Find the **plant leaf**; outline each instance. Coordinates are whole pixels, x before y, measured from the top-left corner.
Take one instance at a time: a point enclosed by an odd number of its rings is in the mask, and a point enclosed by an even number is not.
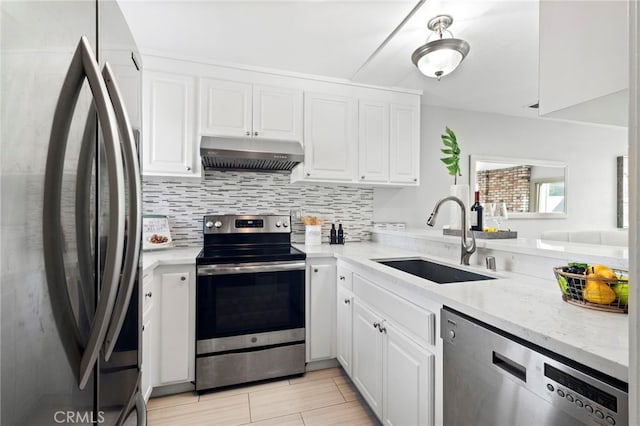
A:
[[[445,154],[454,154],[454,151],[451,149],[441,149],[441,152]]]
[[[449,174],[453,176],[459,175],[457,174],[460,173],[460,172],[457,164],[454,164],[447,167],[448,171],[449,169]]]
[[[442,136],[442,140],[443,144],[447,146],[452,147],[454,146],[454,143],[448,138],[446,138],[443,134]]]
[[[454,132],[450,129],[447,127],[445,127],[445,130],[446,132],[453,141],[456,141],[456,136]]]
[[[440,159],[444,164],[448,166],[452,165],[456,163],[456,159],[453,157],[446,157]]]

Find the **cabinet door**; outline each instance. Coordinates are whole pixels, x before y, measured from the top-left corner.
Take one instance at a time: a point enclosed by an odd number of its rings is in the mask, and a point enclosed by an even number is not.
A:
[[[426,349],[422,348],[400,332],[389,323],[385,323],[383,382],[384,401],[383,406],[383,425],[434,425],[434,370],[435,356]]]
[[[159,354],[160,359],[159,380],[162,384],[173,382],[187,381],[189,377],[190,347],[194,343],[189,340],[190,331],[189,288],[190,275],[187,271],[178,273],[163,273],[161,280],[161,296],[159,316],[160,320],[160,328],[159,333],[160,337]]]
[[[420,145],[420,116],[418,106],[391,104],[390,133],[390,181],[393,183],[419,183]]]
[[[337,346],[336,351],[338,360],[344,369],[351,378],[352,374],[352,347],[353,325],[353,295],[342,287],[338,287],[337,292],[337,337],[336,342]]]
[[[307,337],[306,341],[307,357],[307,362],[335,358],[336,354],[336,335],[335,331],[336,325],[336,286],[335,281],[336,273],[334,264],[310,264],[309,268],[308,309],[308,318],[306,330]]]
[[[142,344],[143,348],[142,372],[141,387],[142,394],[147,402],[151,393],[154,380],[153,379],[153,375],[152,354],[155,352],[152,347],[153,335],[153,321],[151,315],[146,315],[143,320]]]
[[[357,146],[357,104],[354,98],[324,94],[306,93],[304,111],[304,135],[305,155],[304,172],[306,178],[315,179],[340,180],[351,181],[355,178]]]
[[[203,135],[218,136],[245,137],[250,136],[252,131],[252,86],[248,84],[221,80],[201,79],[201,121],[200,130]]]
[[[301,90],[254,85],[253,90],[253,137],[269,139],[287,140],[300,142],[302,139],[302,119],[303,97]]]
[[[380,418],[382,414],[382,335],[374,325],[380,322],[380,317],[354,299],[353,316],[353,352],[352,379],[362,395],[376,415]]]
[[[387,182],[389,179],[389,109],[388,104],[384,103],[368,101],[360,101],[359,106],[359,138],[358,142],[359,150],[359,155],[358,180],[365,182]]]
[[[152,72],[146,72],[145,77],[143,101],[145,105],[143,141],[143,174],[190,176],[199,175],[199,155],[196,148],[198,144],[196,140],[195,123],[195,87],[193,78],[174,74],[167,74]]]

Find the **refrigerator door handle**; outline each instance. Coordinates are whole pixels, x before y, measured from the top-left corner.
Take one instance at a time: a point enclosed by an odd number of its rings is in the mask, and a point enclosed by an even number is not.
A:
[[[107,89],[111,98],[122,139],[121,147],[126,169],[128,186],[128,211],[127,240],[125,250],[125,257],[120,289],[114,306],[113,319],[109,327],[106,338],[105,360],[109,361],[122,328],[131,299],[137,273],[140,249],[140,241],[142,233],[141,226],[141,209],[142,201],[140,172],[135,141],[132,128],[127,111],[113,72],[108,61],[104,66],[102,73],[106,84]]]
[[[123,425],[127,420],[130,414],[135,410],[137,414],[137,426],[146,426],[147,422],[146,415],[146,405],[141,391],[140,390],[142,372],[139,372],[136,385],[133,390],[132,394],[130,396],[126,405],[113,425],[119,426]]]
[[[74,54],[62,87],[54,115],[45,173],[45,187],[43,217],[43,239],[46,275],[54,318],[68,358],[81,390],[86,386],[105,338],[117,292],[124,242],[124,174],[117,126],[105,84],[101,77],[96,59],[87,38],[82,36]],[[65,152],[72,118],[85,77],[89,83],[104,138],[109,184],[109,236],[99,298],[86,346],[68,331],[68,327],[76,327],[69,294],[62,250],[64,239],[61,221],[61,200]]]

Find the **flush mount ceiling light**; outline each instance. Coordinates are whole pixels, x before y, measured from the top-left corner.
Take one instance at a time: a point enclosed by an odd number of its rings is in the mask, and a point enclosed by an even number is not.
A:
[[[431,19],[428,23],[428,28],[434,32],[430,35],[425,44],[416,49],[412,55],[412,61],[423,74],[429,77],[440,79],[442,77],[452,72],[459,65],[469,52],[471,46],[466,41],[454,38],[452,33],[446,29],[453,23],[453,18],[448,15],[440,15]],[[434,34],[438,36],[436,40],[428,41]]]

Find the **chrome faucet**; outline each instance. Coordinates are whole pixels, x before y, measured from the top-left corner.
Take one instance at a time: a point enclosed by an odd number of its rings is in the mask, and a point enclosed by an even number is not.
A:
[[[427,225],[433,227],[435,223],[438,212],[442,204],[443,204],[447,201],[454,201],[460,206],[461,210],[461,264],[465,265],[469,265],[469,259],[476,249],[476,242],[474,233],[471,232],[472,241],[470,245],[468,244],[467,235],[466,208],[463,202],[460,198],[453,196],[449,196],[439,200],[435,206],[427,221]]]

